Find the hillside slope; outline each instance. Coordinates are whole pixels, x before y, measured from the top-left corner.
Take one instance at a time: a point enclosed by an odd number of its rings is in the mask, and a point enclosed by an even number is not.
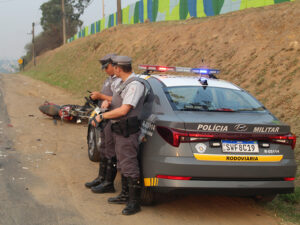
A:
[[[105,77],[104,73],[100,71],[100,66],[97,60],[105,54],[113,52],[123,55],[132,56],[135,69],[138,64],[154,64],[176,66],[208,66],[219,68],[222,72],[219,77],[234,82],[249,91],[262,102],[279,118],[292,126],[293,131],[300,137],[300,1],[296,1],[260,8],[249,9],[219,16],[201,19],[191,19],[187,21],[150,23],[134,25],[121,25],[82,39],[77,40],[53,51],[48,52],[37,59],[37,66],[28,65],[26,74],[36,78],[67,89],[78,94],[85,94],[87,90],[99,90],[102,82]],[[300,145],[298,140],[297,149],[298,159],[300,159]]]

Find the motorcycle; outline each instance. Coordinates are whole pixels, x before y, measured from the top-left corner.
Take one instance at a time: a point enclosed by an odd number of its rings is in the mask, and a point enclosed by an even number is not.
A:
[[[101,138],[99,130],[103,129],[106,124],[106,121],[101,122],[100,125],[95,128],[91,123],[92,119],[100,112],[105,112],[106,110],[99,107],[98,100],[93,100],[89,97],[85,97],[85,102],[84,106],[71,104],[62,105],[58,105],[51,102],[45,101],[40,107],[39,105],[39,110],[44,114],[53,118],[55,125],[60,118],[61,122],[66,121],[81,123],[87,121],[88,123],[87,141],[88,147],[88,156],[90,160],[95,162],[99,162],[100,156],[99,150],[101,143]]]
[[[51,117],[56,120],[57,119],[58,119],[75,122],[80,123],[84,120],[87,121],[94,110],[94,109],[98,107],[98,101],[96,100],[92,100],[91,98],[85,97],[85,103],[83,106],[79,105],[71,104],[62,105],[62,106],[46,101],[40,106],[39,105],[39,110],[44,114]]]

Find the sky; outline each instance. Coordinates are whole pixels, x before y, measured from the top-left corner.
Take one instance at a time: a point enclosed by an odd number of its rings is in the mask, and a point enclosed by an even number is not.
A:
[[[0,60],[3,59],[17,60],[22,56],[26,54],[26,52],[24,48],[26,44],[32,42],[32,23],[35,22],[35,33],[36,35],[43,31],[40,25],[41,12],[40,7],[43,3],[50,1],[48,0],[0,0]],[[82,20],[85,26],[89,25],[102,18],[102,0],[91,0],[91,2],[80,19]],[[117,11],[116,10],[116,4],[117,0],[104,0],[105,8],[105,16]],[[122,8],[137,1],[139,0],[122,0]]]

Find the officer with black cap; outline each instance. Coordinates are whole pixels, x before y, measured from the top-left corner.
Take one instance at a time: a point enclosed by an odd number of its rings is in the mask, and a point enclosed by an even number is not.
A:
[[[98,177],[92,181],[85,183],[86,187],[91,189],[94,193],[104,193],[115,192],[114,185],[114,180],[116,176],[117,171],[116,164],[116,156],[114,146],[114,141],[112,135],[110,121],[104,128],[100,133],[101,143],[99,151],[100,151],[100,160]],[[105,69],[105,71],[109,76],[104,82],[101,92],[92,92],[90,97],[94,100],[101,100],[100,103],[104,100],[112,101],[113,92],[111,87],[114,82],[119,79],[114,74],[114,68],[112,65],[112,57],[116,56],[116,54],[108,54],[99,60],[102,65],[102,69]]]
[[[100,62],[102,66],[102,70],[106,70],[105,71],[109,76],[104,82],[102,89],[100,92],[96,91],[92,92],[90,96],[92,100],[102,100],[100,101],[106,100],[111,101],[113,92],[112,92],[111,88],[111,84],[114,82],[117,77],[114,74],[114,68],[112,64],[112,57],[117,56],[116,54],[112,53],[106,55],[98,61]]]
[[[109,203],[127,203],[127,205],[122,212],[125,215],[129,215],[134,214],[141,210],[140,205],[141,184],[140,179],[140,170],[137,157],[139,144],[138,142],[138,138],[140,134],[140,127],[138,117],[142,109],[144,100],[144,93],[145,89],[143,83],[139,79],[132,71],[131,58],[127,56],[116,56],[112,58],[114,67],[115,75],[122,79],[114,83],[114,92],[110,107],[112,107],[110,111],[97,115],[95,119],[100,122],[104,119],[110,119],[112,124],[111,127],[115,143],[115,149],[118,161],[118,166],[120,169],[122,176],[122,192],[116,197],[107,199]]]

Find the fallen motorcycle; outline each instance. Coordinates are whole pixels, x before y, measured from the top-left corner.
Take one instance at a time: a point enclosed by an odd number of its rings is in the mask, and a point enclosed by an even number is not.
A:
[[[93,100],[89,97],[85,97],[85,104],[82,106],[73,104],[59,105],[46,101],[40,106],[39,105],[39,110],[46,115],[51,117],[54,119],[59,119],[69,121],[73,121],[79,123],[83,121],[88,121],[90,116],[95,109],[96,108],[98,108],[98,100]]]
[[[104,112],[104,109],[99,108],[98,104],[98,100],[93,100],[89,97],[85,97],[85,103],[83,106],[71,104],[62,105],[62,106],[46,101],[40,106],[39,105],[39,110],[44,114],[53,118],[56,125],[56,121],[60,119],[62,121],[69,121],[79,123],[86,121],[88,122],[87,142],[88,146],[88,155],[90,160],[96,162],[100,161],[100,155],[99,150],[101,143],[101,139],[99,130],[103,129],[105,126],[107,121],[103,121],[98,125],[97,123],[97,128],[93,127],[91,123],[92,119],[100,112]]]

